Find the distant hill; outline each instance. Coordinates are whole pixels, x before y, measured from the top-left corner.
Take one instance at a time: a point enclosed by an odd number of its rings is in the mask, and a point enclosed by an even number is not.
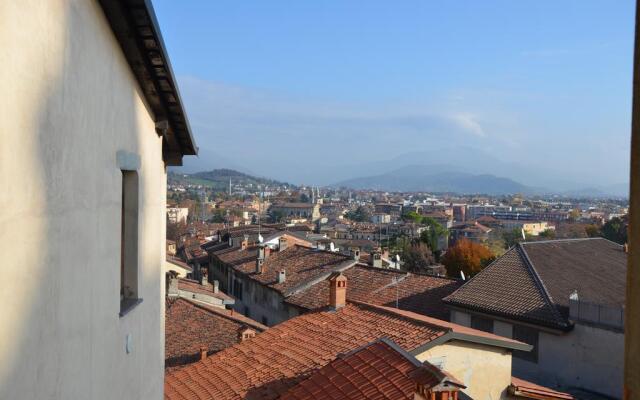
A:
[[[253,176],[248,174],[231,169],[215,169],[210,171],[206,171],[189,174],[169,172],[168,177],[169,184],[184,184],[201,185],[220,190],[227,190],[229,183],[229,179],[235,185],[239,184],[243,186],[247,186],[251,185],[255,186],[259,185],[264,186],[295,186],[285,182],[281,182],[273,179]]]
[[[346,180],[331,186],[346,187],[357,189],[369,189],[389,191],[413,191],[436,192],[450,192],[464,194],[495,194],[532,193],[534,189],[510,179],[488,174],[474,174],[456,171],[454,167],[443,165],[417,165],[400,168],[383,174]]]

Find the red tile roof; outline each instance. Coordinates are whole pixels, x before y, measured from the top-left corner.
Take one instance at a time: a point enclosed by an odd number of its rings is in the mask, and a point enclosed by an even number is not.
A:
[[[557,399],[560,400],[572,400],[575,398],[570,394],[561,392],[520,379],[512,376],[511,385],[509,388],[509,392],[518,396],[518,398],[544,399],[553,400]]]
[[[449,382],[448,376],[429,364],[423,366],[417,359],[400,348],[392,342],[385,339],[381,339],[348,353],[339,355],[335,360],[323,367],[282,396],[280,400],[336,400],[340,399],[349,400],[372,399],[403,400],[413,400],[416,389],[416,377],[424,385],[430,388],[443,382]]]
[[[397,295],[399,308],[442,319],[448,319],[449,312],[441,300],[453,292],[461,286],[462,282],[453,279],[407,273],[394,270],[376,268],[359,264],[342,272],[348,279],[348,300],[360,301],[378,305],[395,306]],[[327,306],[329,297],[329,285],[328,281],[322,281],[306,289],[287,298],[286,302],[308,309],[312,309]]]
[[[238,343],[238,330],[244,326],[249,326],[258,332],[265,331],[267,327],[240,314],[227,310],[194,302],[181,298],[166,300],[165,341],[165,368],[176,368],[199,360],[200,348],[204,345],[208,350],[208,354],[212,354]]]
[[[439,338],[465,340],[481,339],[496,346],[522,346],[520,342],[405,311],[359,303],[345,306],[336,311],[315,311],[288,320],[247,341],[222,351],[204,360],[175,371],[169,371],[165,377],[165,398],[171,400],[202,399],[275,399],[307,377],[314,371],[334,360],[338,354],[350,351],[380,338],[385,337],[395,342],[407,352],[427,346]]]

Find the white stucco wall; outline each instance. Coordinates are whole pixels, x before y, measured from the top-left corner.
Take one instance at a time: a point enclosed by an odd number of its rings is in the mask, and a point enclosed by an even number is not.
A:
[[[3,255],[3,289],[0,293],[0,399],[162,399],[163,383],[164,341],[163,282],[166,177],[161,152],[161,143],[129,68],[98,4],[92,0],[22,0],[0,2],[0,78],[4,94],[0,99],[0,183],[0,250]],[[120,232],[121,174],[115,156],[120,149],[141,156],[139,204],[139,295],[145,300],[127,315],[119,318]],[[132,335],[132,353],[125,353],[125,337]]]
[[[458,341],[451,341],[440,345],[420,354],[415,355],[419,361],[428,361],[449,373],[464,383],[468,387],[462,391],[475,400],[486,400],[509,399],[507,389],[511,382],[511,353],[507,350],[490,346]]]

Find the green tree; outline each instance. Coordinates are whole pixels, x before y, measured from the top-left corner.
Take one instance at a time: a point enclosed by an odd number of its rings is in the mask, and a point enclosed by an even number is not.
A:
[[[602,228],[602,236],[611,241],[621,244],[627,243],[627,224],[621,218],[615,217],[606,222]]]
[[[347,212],[345,215],[348,219],[358,222],[362,222],[369,221],[370,219],[370,215],[368,211],[365,207],[361,206],[358,206],[356,210]]]
[[[541,232],[540,231],[539,237],[548,239],[552,239],[555,238],[556,234],[554,229],[547,229]]]
[[[446,238],[448,235],[448,230],[432,218],[428,217],[423,217],[421,223],[427,225],[427,229],[422,232],[420,236],[420,240],[426,244],[429,248],[435,255],[437,260],[439,259],[440,253],[439,242],[441,238]]]
[[[502,239],[504,240],[505,248],[510,248],[514,246],[518,243],[526,240],[526,233],[523,239],[522,229],[518,228],[514,228],[514,229],[503,232]]]
[[[427,266],[435,264],[435,259],[431,251],[428,246],[420,241],[413,242],[405,248],[402,254],[403,266],[404,269],[411,272],[428,272]]]

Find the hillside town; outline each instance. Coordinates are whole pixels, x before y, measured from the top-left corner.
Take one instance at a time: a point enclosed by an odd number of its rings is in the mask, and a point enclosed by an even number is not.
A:
[[[167,355],[166,398],[186,399],[191,391],[201,391],[216,398],[309,398],[316,385],[341,395],[319,398],[363,398],[349,395],[370,386],[391,397],[373,383],[387,374],[363,376],[361,382],[348,379],[342,387],[333,363],[348,363],[357,375],[372,365],[350,364],[351,354],[366,353],[371,364],[396,348],[408,358],[402,362],[445,374],[432,380],[447,387],[448,396],[468,396],[475,399],[504,398],[589,399],[620,398],[624,347],[624,318],[628,209],[625,200],[533,198],[522,195],[500,196],[376,192],[314,187],[291,187],[266,196],[258,186],[256,194],[238,184],[225,191],[208,190],[206,185],[169,185],[167,208]],[[410,345],[394,325],[397,318],[404,318],[417,332],[424,322],[454,339],[425,337]],[[406,388],[400,398],[422,395],[446,398],[410,379],[392,385]],[[485,368],[496,352],[509,355],[502,367]],[[245,368],[246,382],[221,372]],[[313,356],[297,353],[299,341]],[[269,347],[279,334],[289,338]],[[274,363],[278,353],[292,358]],[[357,331],[367,326],[367,336]],[[355,338],[344,344],[345,337]]]
[[[542,191],[395,191],[351,186],[290,183],[284,178],[253,173],[235,154],[264,146],[264,142],[219,146],[231,161],[224,167],[186,173],[185,162],[207,153],[198,143],[210,127],[188,122],[187,104],[214,121],[235,108],[202,111],[198,106],[209,98],[183,98],[161,29],[151,0],[0,1],[0,77],[7,90],[2,99],[0,166],[3,188],[0,197],[0,241],[5,258],[5,286],[0,293],[0,399],[14,400],[241,400],[599,400],[640,398],[640,81],[640,30],[636,32],[630,186],[628,196],[572,194]],[[350,147],[326,137],[301,138],[292,134],[287,137],[311,163],[330,164],[320,150],[315,156],[302,146],[327,141],[342,158]],[[451,114],[434,125],[449,127],[453,120],[483,139],[486,133],[465,115]],[[284,24],[280,17],[291,5],[255,13],[280,30]],[[413,117],[363,118],[370,124],[416,125]],[[193,46],[174,32],[180,51],[218,55],[215,50]],[[259,58],[227,38],[209,36],[206,41],[228,41],[237,56]],[[322,111],[306,119],[294,119],[295,130],[326,117]],[[503,181],[495,176],[475,183],[466,175],[458,181],[480,188],[487,181]],[[234,99],[248,92],[253,100],[264,96],[233,85]],[[231,18],[239,37],[245,8]],[[263,126],[266,113],[245,118],[254,126]],[[336,14],[329,12],[298,22],[298,26]],[[182,65],[180,81],[189,83],[188,68]],[[338,120],[359,120],[345,111]],[[263,153],[283,164],[280,153]],[[305,171],[303,163],[283,167]],[[222,91],[225,84],[208,85]],[[174,1],[170,7],[188,7]]]

